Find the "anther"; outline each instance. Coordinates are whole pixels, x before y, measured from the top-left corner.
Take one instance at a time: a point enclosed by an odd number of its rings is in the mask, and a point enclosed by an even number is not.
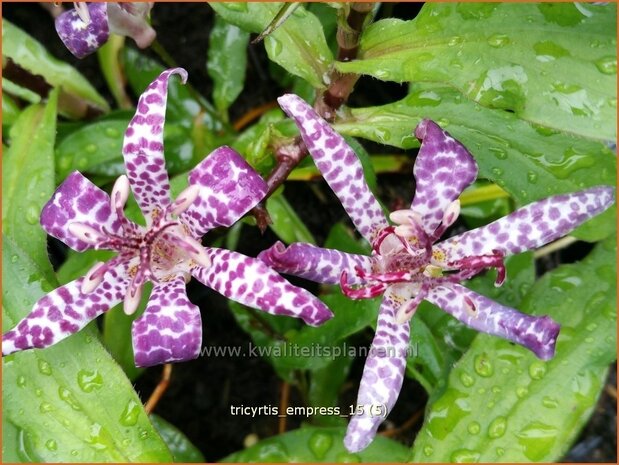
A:
[[[136,286],[132,282],[128,289],[124,300],[123,307],[125,314],[130,315],[134,314],[138,307],[141,299],[143,285]]]
[[[118,211],[123,209],[127,201],[129,195],[130,189],[130,184],[127,175],[121,175],[116,181],[113,187],[111,195],[111,204],[112,208]]]
[[[90,24],[91,20],[89,10],[86,2],[74,2],[75,11],[83,22],[87,25]]]
[[[184,212],[189,206],[191,206],[198,196],[201,188],[199,185],[193,184],[195,185],[191,185],[185,189],[179,194],[174,202],[171,207],[171,213],[177,216]]]
[[[102,281],[104,274],[99,271],[106,265],[102,262],[97,262],[87,273],[84,278],[81,285],[80,292],[83,294],[88,294],[95,290]]]
[[[76,222],[69,224],[68,229],[69,232],[78,239],[91,245],[96,245],[102,242],[106,238],[103,235],[90,226],[83,223]]]

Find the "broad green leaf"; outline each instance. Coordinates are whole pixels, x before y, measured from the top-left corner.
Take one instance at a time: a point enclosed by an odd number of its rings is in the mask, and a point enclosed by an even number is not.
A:
[[[227,120],[227,110],[241,92],[244,85],[247,60],[247,48],[249,40],[249,34],[236,26],[225,22],[220,16],[216,16],[213,28],[210,35],[207,63],[207,72],[214,82],[213,95],[213,100],[221,115]]]
[[[31,350],[3,357],[3,429],[10,428],[18,439],[12,441],[17,450],[8,451],[9,443],[3,450],[5,458],[18,456],[22,459],[39,462],[169,462],[173,458],[165,445],[150,423],[138,397],[122,371],[98,341],[96,331],[92,326],[45,350]],[[3,235],[3,331],[13,326],[30,311],[35,301],[51,290],[55,283],[43,278],[43,270],[12,238]]]
[[[253,446],[228,456],[220,461],[225,463],[236,462],[277,462],[281,463],[302,462],[330,462],[343,463],[366,462],[370,463],[403,462],[408,461],[410,453],[406,447],[395,441],[378,435],[367,448],[357,454],[350,453],[344,448],[343,443],[345,428],[330,428],[302,427],[302,428],[277,436],[265,439]],[[342,411],[341,415],[345,415],[349,412]]]
[[[339,71],[367,74],[383,80],[444,83],[458,89],[468,98],[490,108],[513,111],[519,118],[551,128],[602,141],[616,140],[616,5],[612,2],[605,5],[566,3],[427,3],[414,20],[385,19],[370,26],[362,36],[359,55],[361,59],[337,64]]]
[[[58,92],[53,91],[46,105],[40,104],[32,105],[22,112],[9,133],[10,147],[4,155],[2,166],[2,207],[3,233],[12,239],[29,254],[48,280],[53,279],[53,272],[48,259],[46,246],[47,236],[38,223],[42,207],[51,197],[55,189],[53,148],[55,139],[57,102]]]
[[[605,144],[534,126],[522,120],[512,113],[488,109],[466,99],[456,90],[446,87],[415,84],[406,98],[388,105],[353,110],[350,118],[336,124],[335,128],[345,134],[368,138],[378,142],[401,147],[412,147],[418,145],[412,131],[423,117],[435,120],[468,148],[478,162],[481,177],[492,180],[509,193],[520,205],[555,194],[578,191],[590,186],[603,184],[614,186],[616,182],[616,156]],[[597,217],[573,234],[580,238],[592,241],[609,236],[615,229],[615,206],[608,211]]]
[[[325,78],[333,61],[333,57],[325,39],[321,24],[317,18],[300,5],[294,12],[280,27],[265,38],[264,43],[269,58],[292,74],[301,77],[319,89],[326,87]],[[210,2],[211,7],[225,20],[249,32],[260,33],[267,27],[282,7],[282,3],[228,3]]]
[[[551,462],[559,460],[567,451],[592,412],[604,384],[608,367],[616,358],[616,242],[611,238],[597,246],[587,258],[578,264],[564,265],[548,273],[534,285],[519,307],[523,312],[539,315],[548,314],[562,325],[555,358],[546,362],[540,361],[529,351],[498,338],[486,335],[477,336],[471,347],[453,368],[445,392],[429,406],[424,424],[413,446],[413,461],[436,462],[472,461],[489,462]]]
[[[89,105],[104,111],[109,111],[108,103],[83,76],[73,67],[57,59],[48,53],[42,44],[37,41],[25,32],[3,18],[2,27],[3,59],[8,58],[34,75],[42,76],[49,85],[62,88],[61,97],[66,96],[78,97]],[[61,106],[68,112],[70,116],[81,116],[72,112],[70,106]]]
[[[3,76],[2,81],[2,87],[3,91],[23,100],[29,103],[39,103],[41,100],[41,96],[38,94],[5,78]]]
[[[303,242],[312,244],[316,244],[314,237],[285,198],[283,194],[269,197],[266,202],[266,208],[273,222],[269,226],[281,240],[288,244],[295,242]]]
[[[185,435],[178,428],[157,415],[151,413],[150,419],[153,424],[172,453],[173,459],[175,463],[201,463],[205,461],[202,454],[197,447],[193,445]]]

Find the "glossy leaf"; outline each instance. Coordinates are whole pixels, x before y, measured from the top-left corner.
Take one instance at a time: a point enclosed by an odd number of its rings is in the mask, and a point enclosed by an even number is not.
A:
[[[281,240],[288,244],[295,242],[303,242],[312,244],[316,244],[314,237],[282,194],[268,197],[266,204],[267,210],[271,218],[272,222],[269,226]]]
[[[217,109],[227,120],[227,109],[239,95],[243,88],[245,80],[245,74],[247,63],[247,48],[249,40],[249,34],[236,26],[225,22],[220,16],[216,16],[213,28],[210,35],[207,63],[207,72],[213,80],[213,100]]]
[[[62,88],[62,92],[81,99],[89,105],[104,111],[109,111],[108,103],[83,76],[73,67],[57,59],[48,53],[44,46],[25,32],[3,18],[2,27],[3,58],[9,58],[19,66],[35,75],[42,76],[49,85]],[[71,116],[81,116],[76,114],[72,114],[69,106],[64,106]]]
[[[265,48],[270,59],[281,66],[293,75],[301,77],[318,89],[326,87],[325,77],[333,61],[333,57],[325,39],[321,24],[316,17],[300,5],[284,23],[264,39]],[[225,3],[213,2],[209,5],[226,21],[250,32],[260,33],[267,27],[276,16],[282,5],[281,3]]]
[[[90,327],[46,350],[32,350],[3,357],[3,429],[10,427],[17,437],[11,446],[19,448],[9,452],[5,443],[3,451],[6,457],[14,457],[37,462],[142,462],[171,461],[172,457],[161,439],[150,423],[138,397],[122,371],[99,342],[95,328]],[[45,279],[42,270],[14,240],[5,235],[3,239],[3,330],[8,329],[28,313],[36,300],[52,289],[55,284]]]
[[[612,2],[604,5],[565,3],[427,3],[413,21],[386,19],[369,26],[362,36],[359,60],[336,64],[340,71],[367,74],[383,80],[445,83],[459,90],[468,98],[486,107],[512,111],[520,118],[551,128],[602,141],[615,140],[616,130],[616,5]]]
[[[15,101],[9,96],[5,92],[2,95],[2,121],[3,129],[11,126],[16,121],[19,114],[21,110]]]
[[[555,358],[543,363],[527,350],[491,336],[479,335],[451,372],[445,392],[430,405],[423,427],[413,446],[413,461],[436,462],[462,461],[501,462],[557,461],[565,454],[592,412],[603,386],[608,367],[616,358],[616,244],[613,238],[598,245],[586,259],[575,265],[564,265],[548,273],[533,286],[520,307],[525,312],[539,315],[548,314],[562,325]]]
[[[2,181],[2,208],[3,232],[15,241],[19,247],[27,251],[34,262],[42,271],[47,280],[53,280],[53,272],[48,259],[46,246],[47,236],[39,224],[39,217],[42,208],[55,191],[53,146],[55,141],[57,98],[58,93],[54,91],[46,105],[40,104],[32,105],[22,112],[9,133],[10,145],[3,158]]]
[[[395,462],[406,462],[409,456],[409,451],[406,447],[395,441],[384,437],[378,436],[368,448],[356,454],[349,453],[343,446],[343,439],[346,428],[327,428],[303,427],[303,428],[280,435],[262,440],[258,444],[228,456],[220,461],[225,463],[236,462],[276,462],[280,463],[303,462],[347,463],[364,462],[374,463]],[[349,412],[343,412],[344,416]]]
[[[182,431],[156,414],[151,414],[150,419],[153,424],[172,453],[173,459],[175,463],[201,463],[205,461],[203,456],[197,447],[192,444]]]
[[[534,126],[520,119],[512,113],[487,109],[466,99],[455,89],[415,83],[409,96],[397,102],[379,107],[365,108],[353,110],[350,118],[335,125],[336,129],[346,134],[368,138],[378,142],[401,147],[412,147],[418,144],[411,132],[422,118],[434,119],[469,149],[478,162],[481,177],[492,180],[509,193],[521,205],[558,193],[579,191],[589,186],[604,184],[616,185],[616,156],[605,144]],[[606,237],[615,230],[615,206],[608,211],[592,220],[574,233],[577,237],[592,241]]]

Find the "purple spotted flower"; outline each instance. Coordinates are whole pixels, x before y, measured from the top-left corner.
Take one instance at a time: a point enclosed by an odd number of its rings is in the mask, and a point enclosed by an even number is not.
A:
[[[395,225],[391,225],[364,180],[360,162],[346,142],[301,99],[294,95],[285,95],[278,100],[285,112],[295,120],[304,141],[318,168],[340,200],[360,234],[372,244],[372,256],[355,255],[299,243],[285,247],[279,242],[258,256],[276,270],[322,283],[339,284],[346,295],[354,299],[374,297],[383,294],[374,340],[364,368],[357,403],[364,408],[364,414],[352,417],[344,443],[351,452],[362,450],[371,442],[381,421],[380,417],[372,414],[372,405],[385,406],[390,412],[401,389],[410,335],[409,321],[422,300],[431,302],[474,329],[504,338],[527,347],[542,359],[552,358],[560,326],[548,316],[534,317],[503,306],[458,284],[488,268],[497,268],[497,286],[505,280],[504,257],[540,246],[563,235],[613,204],[613,188],[601,186],[570,194],[556,196],[528,205],[493,223],[434,244],[459,215],[459,195],[477,177],[477,165],[467,149],[431,120],[423,120],[415,130],[415,136],[423,141],[414,168],[416,191],[410,209],[395,211],[389,216]]]
[[[58,35],[69,50],[78,58],[82,58],[94,52],[108,40],[110,33],[132,37],[140,48],[144,48],[150,45],[154,39],[156,34],[147,22],[147,18],[153,5],[153,2],[99,2],[95,3],[75,2],[75,8],[63,13],[56,18],[55,24]]]
[[[78,172],[72,173],[60,186],[42,210],[41,224],[47,233],[61,240],[77,252],[91,248],[117,251],[118,255],[105,263],[98,263],[84,276],[52,291],[37,302],[29,315],[3,336],[2,347],[4,355],[26,349],[47,347],[78,331],[89,322],[123,300],[125,313],[132,314],[137,308],[145,281],[153,281],[153,289],[144,313],[133,323],[132,332],[136,366],[144,366],[192,359],[199,355],[201,343],[201,322],[199,309],[188,300],[184,286],[191,276],[225,296],[241,303],[273,314],[300,317],[308,324],[317,325],[333,316],[327,307],[307,291],[293,286],[261,261],[232,251],[202,246],[199,239],[209,230],[218,226],[230,226],[263,198],[267,190],[266,182],[235,151],[227,147],[218,148],[189,173],[189,185],[174,201],[170,201],[170,188],[163,155],[163,129],[169,76],[179,74],[185,82],[187,75],[186,70],[178,68],[163,72],[140,97],[136,113],[125,134],[123,153],[128,175],[118,178],[110,197]],[[123,209],[131,190],[145,217],[146,227],[138,225],[125,218]]]

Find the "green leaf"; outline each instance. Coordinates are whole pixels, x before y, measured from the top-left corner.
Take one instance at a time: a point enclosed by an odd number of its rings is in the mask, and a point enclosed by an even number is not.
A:
[[[264,39],[265,48],[270,59],[294,75],[304,79],[319,89],[326,87],[325,78],[333,61],[333,56],[326,42],[320,21],[301,5],[294,12],[284,23]],[[260,33],[268,26],[282,7],[282,3],[228,3],[210,2],[211,7],[225,20],[249,32]]]
[[[283,194],[272,196],[267,199],[266,204],[267,210],[273,222],[269,226],[281,240],[288,244],[295,242],[303,242],[312,244],[316,244],[314,237],[285,198]]]
[[[51,197],[55,189],[53,148],[55,137],[57,100],[58,92],[53,91],[46,105],[40,104],[32,105],[22,112],[10,131],[11,146],[4,155],[2,174],[2,208],[3,232],[17,243],[19,247],[27,251],[48,280],[53,280],[53,272],[47,256],[47,236],[39,224],[40,213],[43,206]]]
[[[445,392],[429,406],[424,424],[413,446],[413,461],[450,462],[459,461],[504,462],[557,461],[565,454],[592,412],[603,386],[609,364],[616,360],[616,242],[611,238],[597,246],[585,260],[578,264],[564,265],[542,277],[529,292],[520,307],[524,312],[539,315],[548,314],[562,325],[555,357],[547,362],[539,361],[530,351],[498,338],[486,335],[477,336],[470,349],[453,368]]]
[[[213,100],[220,113],[227,121],[227,110],[243,89],[247,62],[247,48],[250,34],[237,27],[224,21],[220,16],[216,16],[213,28],[210,35],[207,63],[207,72],[213,80]]]
[[[172,457],[167,448],[151,425],[139,399],[126,377],[99,342],[94,328],[90,327],[45,350],[31,350],[3,357],[3,429],[10,428],[12,440],[3,447],[4,458],[17,456],[24,460],[39,462],[170,462]],[[3,330],[13,326],[31,310],[33,303],[51,289],[55,283],[45,280],[41,267],[11,238],[3,235]]]
[[[3,59],[9,58],[19,66],[35,75],[42,76],[49,85],[62,88],[61,97],[77,97],[90,105],[105,111],[109,110],[107,102],[83,76],[74,68],[50,55],[41,44],[25,32],[3,18],[2,25]],[[68,112],[68,116],[81,116],[74,113],[70,107],[65,105],[61,107]]]
[[[371,462],[379,463],[388,462],[405,462],[409,457],[409,451],[406,447],[395,441],[378,435],[373,442],[364,450],[355,454],[350,453],[344,448],[343,443],[345,428],[328,428],[302,427],[302,428],[277,436],[262,440],[258,444],[224,458],[220,462],[277,462],[281,463],[300,462],[336,462],[340,463]],[[349,412],[342,412],[343,416]]]
[[[8,128],[14,124],[21,111],[21,110],[17,104],[10,96],[3,92],[2,97],[2,123],[4,132]]]
[[[564,3],[549,4],[541,3],[427,3],[413,21],[386,19],[372,25],[362,34],[359,59],[336,65],[340,71],[367,74],[383,80],[445,83],[458,89],[468,98],[490,108],[513,111],[519,118],[551,128],[602,141],[615,140],[616,130],[616,3],[603,5]]]
[[[435,120],[468,148],[478,162],[481,177],[491,180],[507,191],[520,205],[555,194],[578,191],[590,186],[603,184],[616,185],[616,156],[605,144],[534,126],[522,120],[512,113],[487,109],[466,99],[455,89],[416,83],[411,89],[410,95],[404,99],[384,106],[352,110],[351,118],[338,123],[335,128],[345,134],[363,137],[382,143],[409,148],[419,144],[411,133],[422,117]],[[615,227],[615,206],[573,233],[579,238],[594,241],[611,235]]]
[[[103,77],[104,77],[109,89],[115,100],[119,108],[128,109],[133,107],[130,99],[125,90],[125,86],[126,80],[120,62],[120,52],[123,48],[125,44],[125,37],[114,34],[111,34],[107,42],[97,50],[97,56]]]
[[[197,447],[193,445],[185,435],[176,427],[157,415],[151,413],[150,419],[153,424],[170,450],[172,454],[174,462],[179,463],[200,463],[205,461],[204,457]]]

